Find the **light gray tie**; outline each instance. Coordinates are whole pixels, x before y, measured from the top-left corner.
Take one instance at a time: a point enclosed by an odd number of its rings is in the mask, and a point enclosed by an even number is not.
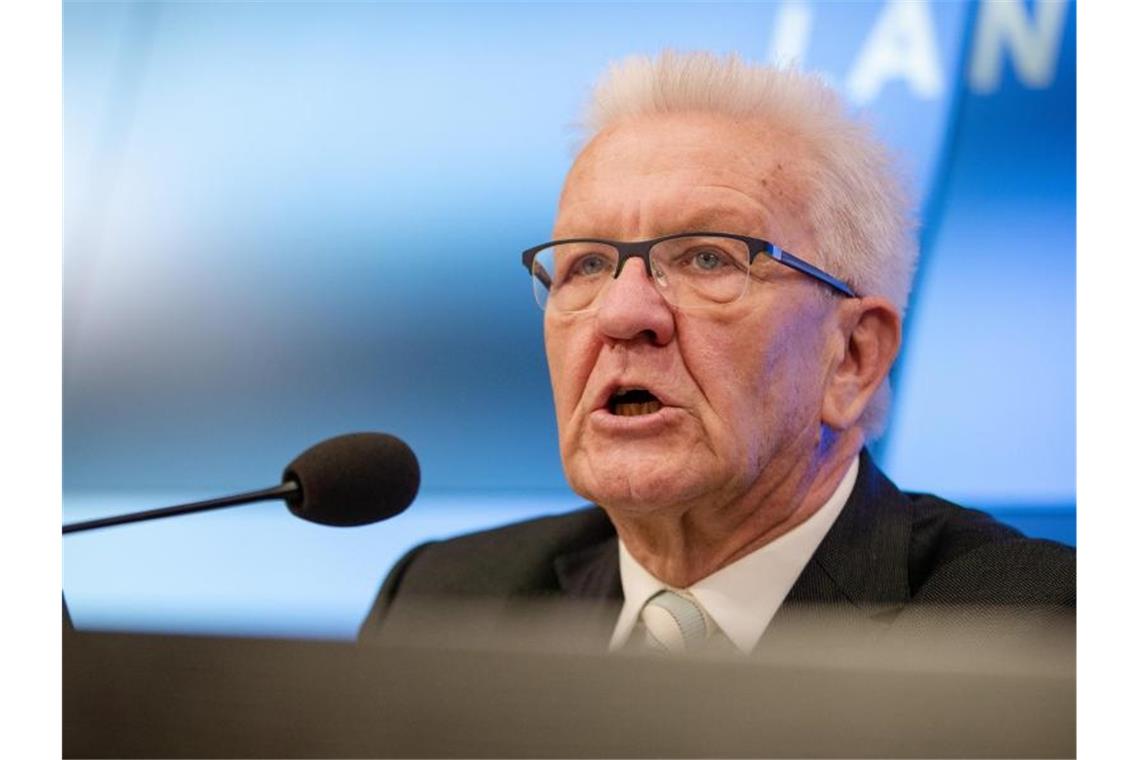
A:
[[[640,619],[644,628],[646,645],[651,649],[672,654],[697,651],[705,647],[712,633],[711,621],[694,599],[687,595],[663,589],[647,601],[641,612]]]

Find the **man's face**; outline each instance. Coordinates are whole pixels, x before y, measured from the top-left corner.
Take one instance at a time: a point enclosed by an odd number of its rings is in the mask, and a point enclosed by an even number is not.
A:
[[[544,329],[565,473],[574,490],[608,508],[643,514],[698,505],[725,505],[774,491],[799,463],[808,461],[819,440],[823,390],[841,352],[827,326],[833,321],[834,300],[807,277],[771,261],[757,261],[744,299],[709,310],[674,310],[655,289],[640,260],[633,259],[608,287],[596,311],[576,315],[546,311]],[[595,237],[631,241],[688,231],[730,232],[764,238],[818,265],[817,249],[807,222],[805,161],[800,144],[791,136],[747,122],[699,114],[681,114],[626,121],[594,138],[578,159],[566,180],[553,237]],[[646,389],[661,403],[617,407],[613,394],[628,389]]]

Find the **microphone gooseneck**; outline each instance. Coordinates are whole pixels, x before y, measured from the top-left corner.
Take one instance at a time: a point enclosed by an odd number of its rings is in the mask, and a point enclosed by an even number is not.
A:
[[[394,436],[378,433],[354,433],[334,437],[310,447],[286,467],[281,485],[241,494],[187,504],[67,524],[62,527],[64,534],[275,499],[284,499],[291,513],[308,521],[331,526],[359,526],[390,518],[404,511],[414,501],[420,482],[420,470],[415,455],[405,443]]]
[[[287,497],[300,489],[295,482],[290,481],[274,487],[246,493],[186,504],[67,524],[63,526],[62,533],[66,534],[99,528],[204,511]]]

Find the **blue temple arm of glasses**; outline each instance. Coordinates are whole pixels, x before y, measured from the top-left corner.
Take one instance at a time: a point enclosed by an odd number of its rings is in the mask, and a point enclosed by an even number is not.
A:
[[[852,288],[843,282],[777,246],[772,245],[769,251],[769,255],[776,260],[816,279],[828,285],[848,297],[857,297]]]

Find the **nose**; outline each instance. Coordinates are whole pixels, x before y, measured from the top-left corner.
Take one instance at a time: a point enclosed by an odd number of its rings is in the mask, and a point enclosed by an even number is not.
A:
[[[674,313],[647,274],[644,262],[638,258],[626,261],[619,276],[607,286],[597,314],[597,327],[605,337],[615,341],[629,341],[645,334],[653,345],[665,345],[673,339],[675,328]]]

